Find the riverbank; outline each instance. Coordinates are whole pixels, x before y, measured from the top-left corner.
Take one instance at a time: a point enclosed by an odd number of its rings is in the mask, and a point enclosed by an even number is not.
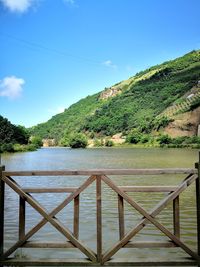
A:
[[[11,153],[17,152],[21,152],[36,151],[39,147],[33,144],[28,144],[24,145],[20,144],[16,144],[8,143],[9,144],[4,144],[0,145],[0,153],[4,153],[9,152],[9,153],[13,152]]]
[[[115,138],[110,137],[99,139],[90,139],[88,143],[90,148],[91,147],[110,147],[114,146],[119,147],[136,147],[140,148],[163,147],[168,148],[166,147],[173,148],[200,148],[200,137],[196,136],[182,136],[174,138],[170,137],[169,135],[161,134],[157,136],[153,136],[148,134],[142,134],[134,131],[125,138],[116,141]]]

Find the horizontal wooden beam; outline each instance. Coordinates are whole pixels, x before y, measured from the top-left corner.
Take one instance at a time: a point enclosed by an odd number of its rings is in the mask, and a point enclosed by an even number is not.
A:
[[[59,242],[41,242],[31,241],[27,241],[26,243],[21,246],[21,247],[32,248],[77,248],[69,241],[63,243]]]
[[[119,188],[125,192],[173,192],[178,188],[175,186],[119,186]]]
[[[0,264],[2,264],[4,266],[88,266],[90,265],[95,266],[94,263],[87,259],[46,259],[21,259],[12,258],[2,261],[0,259]]]
[[[104,266],[130,266],[137,266],[135,267],[144,266],[154,266],[152,267],[158,266],[162,266],[160,267],[167,266],[197,266],[197,261],[192,260],[188,260],[188,258],[184,260],[186,261],[178,260],[174,260],[170,261],[158,259],[159,260],[152,260],[144,261],[144,259],[141,261],[138,260],[134,261],[128,260],[130,261],[123,261],[123,259],[119,260],[121,259],[110,260],[109,262],[104,263]]]
[[[5,171],[2,173],[6,176],[66,176],[71,175],[75,176],[84,175],[151,175],[172,174],[196,174],[197,170],[196,169],[184,168],[173,168],[171,169],[100,169],[80,170],[74,170],[46,171],[39,171],[41,170],[35,171]]]
[[[154,242],[148,241],[145,241],[141,242],[130,242],[125,245],[124,248],[159,248],[163,247],[167,248],[172,247],[177,247],[177,245],[170,241],[166,242]]]
[[[67,187],[63,188],[22,188],[23,191],[27,193],[70,193],[75,192],[78,188],[79,187],[75,188],[77,187],[70,187],[66,188]]]
[[[96,264],[92,262],[87,259],[21,259],[12,258],[2,261],[0,261],[0,264],[2,264],[5,266],[92,266],[96,267],[99,266],[99,263]],[[124,261],[124,259],[116,259],[118,258],[109,261],[105,263],[104,262],[104,266],[197,266],[197,262],[196,261],[187,259],[170,261],[163,260],[145,261],[141,261],[137,260],[133,261],[129,260],[130,261]]]

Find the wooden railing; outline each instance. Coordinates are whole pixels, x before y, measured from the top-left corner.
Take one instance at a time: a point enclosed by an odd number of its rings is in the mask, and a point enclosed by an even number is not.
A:
[[[5,266],[9,265],[16,266],[28,266],[35,265],[46,266],[89,265],[103,265],[160,266],[165,266],[190,265],[200,266],[200,163],[197,162],[194,169],[150,169],[88,170],[76,171],[72,170],[54,171],[5,171],[4,165],[0,167],[0,266]],[[194,251],[180,239],[180,228],[179,195],[194,182],[196,183],[197,228],[197,243],[198,251]],[[97,249],[95,251],[84,244],[79,238],[79,217],[80,195],[91,183],[96,183],[96,223],[96,239]],[[102,183],[104,183],[116,193],[118,197],[118,209],[119,231],[119,240],[110,248],[104,251],[102,237],[102,229],[103,225],[102,220]],[[123,262],[118,261],[115,254],[122,248],[147,248],[149,249],[162,247],[166,248],[173,247],[179,247],[190,256],[182,260],[164,261],[153,260],[153,256],[145,261],[134,261],[130,262],[130,258]],[[18,241],[7,250],[4,249],[4,223],[6,223],[4,218],[5,184],[15,191],[19,196],[19,230]],[[16,175],[18,180],[23,176],[31,177],[34,176],[54,176],[59,178],[61,176],[90,176],[78,187],[52,188],[39,188],[21,187],[15,180]],[[87,257],[82,259],[46,259],[18,259],[11,256],[20,247],[31,248],[61,248],[63,249],[74,248],[78,249]],[[114,181],[113,176],[126,175],[176,175],[174,174],[184,175],[184,179],[178,186],[119,186]],[[131,197],[129,192],[166,192],[165,196],[151,212],[148,212]],[[57,229],[65,238],[67,242],[61,243],[49,242],[32,242],[31,237],[43,227],[47,222]],[[133,238],[148,224],[152,224],[166,236],[170,240],[166,242],[133,242]],[[69,195],[55,208],[49,213],[32,195],[32,193],[69,193]],[[125,201],[134,209],[141,214],[141,219],[132,230],[126,232],[125,225],[124,207]],[[56,217],[59,211],[73,201],[74,203],[73,233]],[[173,206],[173,232],[170,231],[155,218],[170,202]],[[26,202],[30,205],[43,217],[41,221],[27,232],[25,231],[26,219]],[[112,175],[112,178],[107,177]],[[33,257],[35,252],[32,252]]]

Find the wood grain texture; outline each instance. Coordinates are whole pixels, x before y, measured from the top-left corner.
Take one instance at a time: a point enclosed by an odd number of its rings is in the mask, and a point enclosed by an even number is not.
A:
[[[169,168],[167,169],[100,169],[80,170],[70,170],[50,171],[8,171],[4,172],[5,177],[6,176],[68,176],[73,175],[71,176],[88,175],[151,175],[172,174],[197,174],[197,170],[194,168],[195,169],[187,168]]]

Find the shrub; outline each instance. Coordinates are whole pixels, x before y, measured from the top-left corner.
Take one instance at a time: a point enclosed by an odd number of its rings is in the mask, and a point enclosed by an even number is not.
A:
[[[170,137],[167,135],[162,135],[157,138],[159,139],[157,139],[160,145],[170,144],[172,140],[171,137]]]
[[[0,145],[0,151],[3,152],[14,152],[14,145],[11,143],[4,143]]]
[[[84,134],[80,133],[76,133],[72,135],[69,139],[69,146],[72,148],[85,148],[87,146],[88,142],[87,138]]]
[[[159,130],[161,128],[165,128],[169,123],[173,121],[173,120],[169,118],[164,116],[165,117],[157,118],[153,121],[153,128],[157,130]]]
[[[140,142],[141,137],[141,133],[136,129],[133,130],[128,134],[126,138],[126,142],[133,144],[136,144]]]
[[[30,139],[31,144],[32,144],[38,148],[42,146],[43,144],[42,139],[38,136],[32,136]]]
[[[105,146],[110,147],[114,146],[114,142],[112,140],[108,139],[106,140],[105,141]]]
[[[144,143],[148,143],[150,140],[150,136],[146,134],[142,134],[144,135],[141,135],[140,142],[144,144]]]
[[[171,142],[172,144],[179,145],[184,143],[187,138],[187,136],[180,136],[182,137],[177,137],[172,139]]]
[[[14,144],[13,147],[14,152],[22,152],[31,151],[35,151],[38,147],[33,144],[23,145],[18,144]]]
[[[59,145],[66,147],[69,146],[69,136],[68,135],[64,135],[60,140]]]
[[[94,139],[94,147],[100,147],[104,146],[104,144],[103,139],[98,140],[100,139]]]

